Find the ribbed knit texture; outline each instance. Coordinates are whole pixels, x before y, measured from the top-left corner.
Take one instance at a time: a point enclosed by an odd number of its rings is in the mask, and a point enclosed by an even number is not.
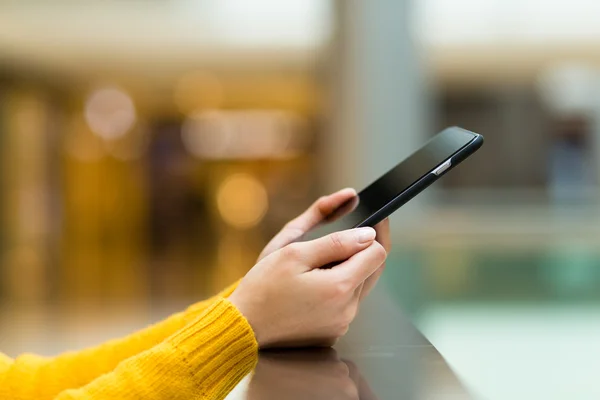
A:
[[[176,314],[162,322],[123,339],[112,341],[97,347],[48,359],[32,355],[24,355],[14,360],[0,354],[0,399],[28,400],[99,399],[222,399],[253,367],[256,361],[258,348],[252,329],[238,310],[225,298],[235,289],[234,285],[213,298],[193,306],[183,313]]]

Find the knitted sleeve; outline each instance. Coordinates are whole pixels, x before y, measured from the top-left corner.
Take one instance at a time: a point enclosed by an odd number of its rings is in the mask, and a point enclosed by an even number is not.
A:
[[[67,389],[81,387],[104,374],[111,372],[123,361],[157,345],[196,319],[221,298],[229,296],[237,286],[237,282],[223,291],[217,296],[191,306],[186,311],[175,314],[163,321],[124,338],[113,340],[95,347],[76,352],[70,352],[51,358],[45,358],[30,354],[25,354],[13,360],[0,353],[0,399],[28,400],[33,399],[54,399],[58,394]]]
[[[112,372],[102,376],[82,388],[64,391],[55,400],[98,400],[119,399],[123,400],[144,399],[156,400],[183,399],[222,400],[241,379],[251,371],[257,361],[258,347],[252,328],[240,312],[226,299],[221,299],[213,304],[197,319],[162,343],[123,362]]]

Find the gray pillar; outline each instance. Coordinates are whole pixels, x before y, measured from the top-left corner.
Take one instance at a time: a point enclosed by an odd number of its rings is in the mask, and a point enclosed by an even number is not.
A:
[[[324,139],[325,185],[328,191],[347,186],[361,188],[420,146],[432,132],[428,127],[426,82],[418,50],[410,31],[410,12],[411,2],[407,0],[336,1],[336,25],[329,66],[332,85],[330,101],[332,118],[329,132]],[[413,202],[401,213],[413,215],[424,201],[423,194],[417,203]]]
[[[591,202],[598,203],[600,199],[600,98],[597,98],[593,107],[594,111],[591,116],[592,146],[591,156],[592,160],[591,162],[593,170],[592,173],[592,179],[595,185],[591,190],[592,192]],[[600,89],[600,81],[597,84],[598,89]]]
[[[407,0],[338,0],[336,4],[336,25],[329,66],[329,81],[332,85],[329,114],[331,118],[330,130],[323,135],[323,179],[327,192],[351,185],[359,190],[418,148],[432,132],[429,126],[426,82],[417,47],[410,33],[411,2]],[[388,259],[389,266],[373,296],[390,296],[398,307],[408,311],[418,308],[420,270],[418,262],[410,262],[409,254],[399,245]],[[394,377],[395,382],[388,382],[388,388],[395,388],[393,393],[379,394],[383,398],[413,398],[416,382],[421,378],[417,359],[406,359],[406,364]],[[417,217],[427,195],[421,195],[392,217],[392,231],[397,239],[405,219]],[[371,379],[380,380],[389,378],[389,374],[382,375]],[[372,329],[386,329],[384,325]]]

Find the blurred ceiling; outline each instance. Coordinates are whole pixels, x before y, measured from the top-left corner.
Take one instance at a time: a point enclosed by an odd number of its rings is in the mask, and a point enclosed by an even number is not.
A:
[[[6,0],[0,3],[0,63],[16,69],[23,68],[86,78],[97,76],[116,80],[120,77],[169,86],[183,74],[199,68],[220,71],[272,73],[279,72],[305,73],[313,70],[317,58],[331,36],[336,2],[344,0],[103,0],[45,0],[14,1]],[[501,82],[531,82],[540,69],[558,61],[573,60],[600,68],[600,2],[595,0],[412,0],[416,43],[422,46],[428,58],[426,65],[438,81],[461,86],[472,84],[477,85],[494,80]]]
[[[424,0],[414,1],[415,21],[419,36],[425,43],[436,47],[453,46],[487,45],[494,47],[498,44],[510,43],[535,47],[543,46],[549,49],[561,45],[581,43],[600,43],[600,25],[598,21],[600,14],[600,2],[595,0]]]
[[[161,79],[173,77],[190,68],[218,66],[238,69],[242,66],[247,69],[269,67],[299,69],[309,67],[317,50],[327,41],[331,27],[331,1],[313,0],[287,0],[283,2],[275,0],[215,0],[115,1],[77,1],[56,0],[52,1],[4,1],[0,6],[0,61],[12,65],[25,65],[34,68],[76,75],[87,75],[96,73],[133,74]]]
[[[566,61],[583,64],[600,70],[600,2],[592,0],[420,0],[414,2],[415,34],[428,51],[429,63],[437,80],[458,87],[479,86],[487,84],[521,83],[532,83],[541,70]]]

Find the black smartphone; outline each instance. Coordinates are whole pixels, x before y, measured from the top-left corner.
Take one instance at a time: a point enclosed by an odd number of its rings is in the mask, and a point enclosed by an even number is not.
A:
[[[348,229],[368,226],[372,227],[386,218],[480,148],[483,143],[483,136],[458,127],[451,127],[442,131],[429,140],[425,145],[364,189],[356,196],[342,205],[321,224],[304,235],[299,241],[312,240],[334,232]]]

